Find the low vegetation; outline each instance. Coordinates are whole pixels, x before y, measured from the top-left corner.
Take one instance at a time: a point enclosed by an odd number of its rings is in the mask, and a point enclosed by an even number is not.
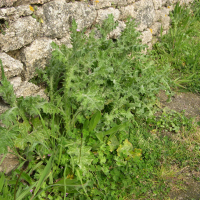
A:
[[[134,20],[127,19],[126,28],[118,40],[107,39],[107,34],[117,26],[111,14],[103,24],[93,29],[88,38],[84,34],[85,30],[81,31],[77,28],[77,23],[73,21],[71,29],[71,40],[73,47],[69,48],[52,43],[53,50],[51,59],[45,71],[38,71],[38,82],[45,84],[49,101],[36,97],[16,98],[12,86],[5,76],[2,63],[1,62],[2,77],[0,89],[0,93],[4,100],[11,108],[0,116],[3,125],[0,129],[0,154],[7,152],[8,145],[20,159],[20,166],[8,176],[0,172],[0,199],[4,200],[39,199],[59,200],[64,199],[93,199],[97,200],[106,199],[110,200],[121,199],[165,199],[171,190],[178,190],[183,188],[185,179],[181,172],[186,166],[194,170],[199,170],[199,146],[200,138],[196,130],[198,126],[193,118],[188,118],[182,113],[159,108],[157,95],[160,90],[165,90],[170,100],[174,90],[183,89],[199,93],[200,35],[199,31],[200,23],[200,17],[198,7],[200,1],[196,1],[191,10],[177,5],[171,14],[172,24],[168,34],[160,37],[159,42],[155,44],[153,50],[145,55],[141,52],[145,47],[138,38],[139,34],[135,29]],[[96,36],[96,32],[100,34],[100,38]]]

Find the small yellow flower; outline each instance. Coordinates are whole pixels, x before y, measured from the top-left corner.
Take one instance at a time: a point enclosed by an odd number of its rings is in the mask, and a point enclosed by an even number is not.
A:
[[[169,6],[166,8],[170,9],[170,6]]]
[[[157,133],[157,129],[154,129],[150,131],[152,134],[156,134]]]
[[[71,174],[72,175],[68,174],[67,179],[71,179],[71,180],[75,177],[73,176],[75,175]]]
[[[153,31],[150,27],[150,31],[152,34]]]
[[[165,16],[166,17],[167,17],[166,13]]]
[[[99,3],[99,0],[96,0],[95,2],[96,4]]]
[[[29,6],[30,10],[33,12],[34,12],[34,8],[30,5]]]

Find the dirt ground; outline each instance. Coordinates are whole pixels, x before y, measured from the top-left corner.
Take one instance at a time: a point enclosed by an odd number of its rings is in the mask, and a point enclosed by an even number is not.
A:
[[[185,115],[188,117],[195,117],[196,121],[200,121],[200,95],[195,94],[191,93],[178,93],[174,95],[171,99],[171,102],[167,102],[168,97],[166,96],[164,91],[161,91],[158,96],[162,107],[168,107],[170,110],[174,110],[178,112],[185,110]],[[181,172],[184,177],[184,184],[182,189],[178,190],[172,190],[172,191],[166,199],[175,200],[200,200],[200,165],[199,168],[199,172],[193,171],[192,171],[188,168],[185,169]],[[199,177],[199,181],[195,181],[192,177]]]

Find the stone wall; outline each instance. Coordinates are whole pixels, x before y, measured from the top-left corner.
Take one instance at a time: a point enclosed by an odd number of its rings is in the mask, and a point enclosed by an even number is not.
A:
[[[44,68],[46,65],[50,57],[52,49],[50,44],[53,41],[59,44],[65,44],[70,47],[70,25],[73,18],[78,22],[78,27],[81,31],[85,27],[89,29],[96,23],[101,23],[110,14],[114,14],[114,19],[118,21],[119,25],[110,36],[116,38],[119,36],[121,31],[125,28],[125,24],[124,20],[129,16],[135,19],[138,24],[139,22],[138,30],[142,32],[141,37],[143,44],[148,44],[149,48],[151,48],[152,42],[152,38],[158,36],[160,29],[161,23],[165,33],[169,28],[170,22],[169,12],[173,10],[174,4],[179,0],[86,0],[80,1],[60,0],[0,0],[0,59],[2,60],[6,76],[7,76],[13,85],[17,97],[32,95],[40,95],[45,97],[44,90],[33,84],[28,82],[32,78],[34,77],[35,68]],[[0,98],[0,114],[8,108]],[[185,3],[188,4],[194,0],[180,0],[181,4]]]

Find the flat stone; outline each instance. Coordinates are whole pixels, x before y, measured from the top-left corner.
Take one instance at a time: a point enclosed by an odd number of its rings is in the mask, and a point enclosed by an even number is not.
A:
[[[10,81],[10,82],[13,86],[14,92],[17,88],[18,90],[19,85],[20,86],[22,82],[21,77],[14,77],[8,80]]]
[[[152,34],[153,35],[158,35],[160,33],[161,27],[161,23],[160,22],[156,22],[151,26],[150,30],[151,28]]]
[[[104,20],[108,17],[109,14],[111,14],[115,17],[114,18],[115,21],[119,19],[120,15],[120,11],[117,9],[111,8],[107,8],[109,9],[99,10],[98,12],[98,16],[96,22],[97,23],[102,24]]]
[[[12,154],[12,150],[8,147],[8,152],[5,158],[0,166],[0,172],[5,172],[5,174],[7,174],[11,173],[12,170],[16,169],[19,164],[19,160],[18,157]],[[4,155],[2,153],[0,156],[0,161],[1,161]]]
[[[48,100],[48,98],[45,93],[44,90],[45,92],[45,90],[32,83],[30,83],[26,81],[25,81],[21,83],[20,87],[18,87],[18,88],[15,92],[17,98],[23,96],[23,97],[32,96],[36,96],[38,95],[47,100]]]
[[[121,20],[125,19],[130,16],[133,18],[136,18],[137,14],[136,16],[137,12],[135,12],[135,10],[134,3],[133,5],[129,5],[124,7],[119,8],[119,9],[121,13],[120,14],[120,18],[119,19]]]
[[[37,36],[39,32],[40,28],[40,23],[37,22],[36,19],[35,19],[30,16],[22,18],[20,18],[16,21],[10,24],[9,28],[7,29],[6,30],[6,35],[0,34],[0,45],[2,50],[6,52],[19,49],[26,45],[30,44]]]
[[[59,39],[65,37],[65,35],[69,32],[72,21],[72,19],[76,19],[75,20],[78,25],[77,28],[81,30],[85,27],[90,27],[95,21],[95,19],[97,15],[95,8],[91,6],[89,6],[85,3],[77,2],[71,3],[67,3],[63,0],[59,0],[57,1],[53,1],[45,4],[43,8],[44,16],[44,25],[43,29],[44,35],[50,37]]]
[[[140,37],[142,41],[142,44],[146,44],[150,42],[152,39],[152,34],[150,30],[149,29],[143,32],[142,33]]]
[[[156,10],[161,8],[162,6],[162,0],[153,0],[154,8],[155,10],[156,8]]]
[[[1,0],[0,3],[0,7],[3,7],[6,6],[4,7],[11,6],[17,1],[19,0]]]
[[[137,13],[136,22],[140,24],[141,27],[138,29],[142,30],[142,29],[147,27],[147,28],[151,26],[153,24],[155,15],[154,5],[152,1],[153,0],[147,0],[149,1],[143,0],[136,2],[135,5],[135,10]]]
[[[23,65],[20,61],[13,58],[7,54],[5,53],[0,53],[0,58],[2,61],[3,66],[5,75],[8,79],[9,78],[20,75],[23,69]],[[0,78],[1,76],[1,69],[0,71]]]
[[[26,70],[24,72],[25,80],[29,80],[34,77],[36,68],[43,69],[46,67],[47,63],[50,59],[52,50],[51,46],[52,40],[48,38],[39,38],[41,39],[37,39],[28,47],[24,48],[21,52],[21,59],[22,61],[25,65]]]

